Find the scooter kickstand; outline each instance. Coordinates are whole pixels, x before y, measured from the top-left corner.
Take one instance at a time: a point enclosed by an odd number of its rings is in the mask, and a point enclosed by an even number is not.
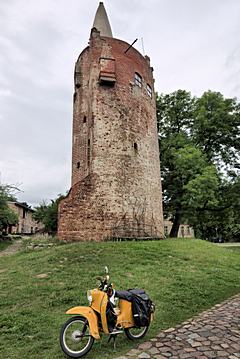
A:
[[[112,338],[113,340],[113,347],[115,351],[116,347],[116,339],[117,335],[110,335],[109,340],[108,338],[108,342],[109,344]]]

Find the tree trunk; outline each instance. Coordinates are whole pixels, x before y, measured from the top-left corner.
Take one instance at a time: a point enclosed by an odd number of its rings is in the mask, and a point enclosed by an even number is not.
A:
[[[171,229],[169,237],[172,238],[177,238],[180,225],[181,221],[181,217],[180,212],[181,211],[177,210],[173,221],[173,225]]]

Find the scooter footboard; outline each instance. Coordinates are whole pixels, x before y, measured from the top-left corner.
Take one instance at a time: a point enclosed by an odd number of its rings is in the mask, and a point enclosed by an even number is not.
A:
[[[89,307],[79,306],[78,307],[74,307],[70,309],[65,313],[67,314],[76,315],[80,315],[84,317],[88,320],[89,325],[90,333],[95,339],[100,339],[99,331],[98,326],[98,320],[97,316],[93,310],[93,309]]]

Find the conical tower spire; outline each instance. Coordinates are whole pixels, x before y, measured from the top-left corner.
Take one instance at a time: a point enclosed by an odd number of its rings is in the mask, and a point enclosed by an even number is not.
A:
[[[99,31],[101,36],[109,37],[113,37],[111,27],[108,18],[103,2],[100,2],[96,13],[93,25],[94,29],[95,28]]]

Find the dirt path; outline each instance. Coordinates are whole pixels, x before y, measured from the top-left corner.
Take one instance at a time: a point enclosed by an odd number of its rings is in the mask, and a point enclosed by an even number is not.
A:
[[[239,327],[240,319],[240,294],[222,303],[215,306],[209,310],[204,312],[197,317],[181,324],[174,328],[171,328],[161,332],[154,338],[147,342],[140,344],[137,349],[133,349],[124,356],[119,357],[116,359],[207,359],[236,359],[240,358],[240,331]]]
[[[20,249],[22,244],[22,240],[15,240],[13,244],[9,245],[6,249],[0,252],[0,257],[2,257],[14,254],[15,253]]]
[[[240,242],[233,242],[229,243],[220,243],[222,244],[218,243],[217,245],[220,247],[228,248],[235,247],[240,247]]]

